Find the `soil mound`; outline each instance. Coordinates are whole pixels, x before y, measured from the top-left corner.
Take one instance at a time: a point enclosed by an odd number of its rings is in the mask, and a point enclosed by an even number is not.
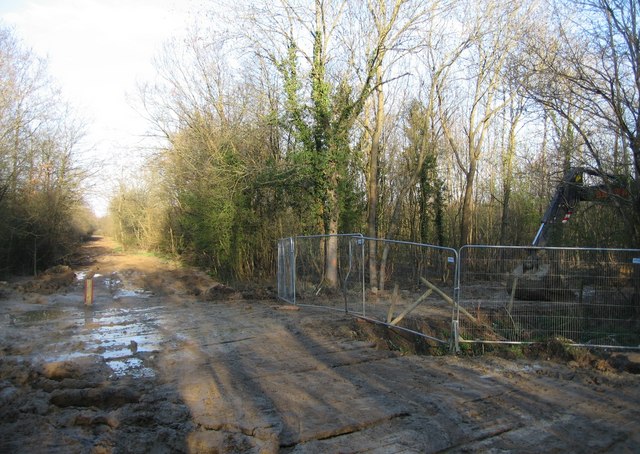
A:
[[[28,281],[19,286],[20,291],[29,293],[52,294],[66,289],[76,282],[76,276],[74,272],[69,266],[59,265],[48,269],[36,278],[36,279]]]

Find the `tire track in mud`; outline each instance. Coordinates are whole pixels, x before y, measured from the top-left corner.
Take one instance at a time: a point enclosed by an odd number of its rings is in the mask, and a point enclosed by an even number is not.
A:
[[[190,339],[186,342],[187,356],[178,350],[167,352],[161,369],[172,375],[171,382],[177,382],[196,422],[205,429],[239,433],[247,437],[257,438],[252,442],[268,451],[294,446],[302,442],[345,434],[406,414],[403,410],[389,410],[379,406],[368,396],[359,397],[347,380],[337,378],[334,369],[378,360],[389,355],[372,350],[370,344],[319,339],[316,343],[301,338],[301,332],[295,329],[291,330],[269,317],[274,311],[269,308],[253,309],[252,322],[243,324],[243,315],[250,306],[236,303],[233,308],[226,305],[210,306],[210,310],[219,312],[213,319],[217,321],[208,329],[186,326]],[[174,331],[176,327],[164,327],[168,331]],[[350,395],[348,406],[343,400]],[[224,326],[230,330],[224,335]],[[215,442],[219,436],[212,435]]]

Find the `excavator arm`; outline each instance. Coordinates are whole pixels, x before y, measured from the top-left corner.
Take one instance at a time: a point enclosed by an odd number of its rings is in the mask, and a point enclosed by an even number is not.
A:
[[[568,222],[577,204],[582,201],[603,201],[612,195],[628,198],[629,194],[623,178],[619,176],[599,172],[592,169],[581,167],[575,167],[568,170],[559,184],[551,201],[542,219],[541,224],[531,246],[547,246],[550,234],[554,226]],[[584,177],[585,173],[600,178],[604,181],[600,185],[584,186]]]
[[[559,184],[549,205],[542,218],[541,224],[531,245],[535,247],[542,247],[547,245],[553,232],[558,227],[568,222],[577,204],[582,201],[606,201],[613,195],[628,199],[629,193],[623,177],[596,171],[592,169],[581,167],[575,167],[568,170]],[[507,289],[510,293],[515,289],[515,297],[522,299],[551,299],[551,288],[557,286],[549,283],[549,264],[541,263],[538,249],[532,249],[528,256],[512,273],[509,280]],[[595,185],[584,185],[585,175],[590,175],[601,179],[603,183]],[[519,280],[514,286],[514,278]]]

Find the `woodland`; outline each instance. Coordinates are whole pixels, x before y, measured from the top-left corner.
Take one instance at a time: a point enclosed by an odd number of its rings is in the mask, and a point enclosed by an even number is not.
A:
[[[6,27],[0,27],[0,277],[15,274],[35,274],[47,267],[64,262],[82,240],[89,236],[96,226],[95,217],[83,197],[83,184],[88,174],[78,150],[83,134],[83,124],[63,98],[56,84],[49,75],[46,61],[37,56],[20,41],[12,30]]]
[[[530,245],[557,184],[570,167],[583,167],[613,176],[627,186],[628,198],[614,192],[596,203],[578,203],[569,222],[554,239],[553,246],[640,247],[640,8],[635,0],[432,0],[272,0],[205,3],[199,21],[187,38],[168,42],[155,58],[156,78],[140,84],[138,103],[159,146],[150,152],[144,169],[120,182],[108,205],[113,235],[125,246],[180,257],[222,279],[264,279],[274,276],[277,239],[287,236],[360,232],[368,236],[456,247],[466,244]],[[74,158],[81,128],[67,116],[36,60],[21,51],[11,34],[3,30],[0,45],[0,268],[25,270],[61,261],[73,243],[95,228],[81,195],[84,168]],[[337,249],[331,239],[325,245],[328,262]],[[375,248],[370,255],[370,269],[375,271]]]

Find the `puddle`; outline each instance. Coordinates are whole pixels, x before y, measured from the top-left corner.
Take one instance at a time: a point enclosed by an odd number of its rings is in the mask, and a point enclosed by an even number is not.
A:
[[[120,286],[122,284],[122,280],[118,279],[114,277],[115,278],[105,278],[104,281],[104,285],[110,289]]]
[[[50,299],[50,303],[54,303],[64,305],[73,305],[76,307],[80,307],[84,305],[84,295],[74,294],[73,292],[68,294],[61,295],[59,294],[54,296]]]
[[[85,321],[89,320],[90,323],[85,323],[86,332],[80,337],[86,349],[84,350],[101,356],[111,368],[116,376],[151,377],[155,376],[154,370],[144,366],[143,360],[137,357],[138,354],[146,354],[159,351],[163,340],[155,325],[156,316],[154,311],[158,307],[139,309],[109,309],[105,311],[85,311]]]
[[[161,351],[166,341],[158,328],[164,307],[153,303],[150,308],[135,304],[131,299],[150,298],[154,293],[141,288],[122,288],[123,283],[115,273],[105,275],[93,274],[103,292],[106,286],[114,300],[124,300],[117,307],[83,306],[83,295],[75,294],[56,296],[56,302],[70,303],[63,307],[51,307],[0,316],[0,323],[18,326],[22,329],[34,326],[38,329],[57,329],[61,330],[55,341],[40,345],[32,353],[48,361],[75,361],[90,356],[97,356],[111,368],[115,376],[121,377],[125,376],[142,378],[155,377],[154,369],[145,364],[145,358],[152,357],[155,352]],[[87,280],[90,270],[76,272],[76,282],[83,286]],[[132,302],[131,307],[125,307],[127,302]]]
[[[118,276],[117,272],[113,272],[109,277],[104,277],[100,274],[94,274],[93,278],[101,277],[101,284],[112,292],[112,296],[115,301],[123,298],[148,298],[154,295],[153,293],[141,288],[130,289],[122,288],[123,282]],[[81,282],[86,281],[89,271],[80,271],[75,273],[77,282]]]
[[[507,364],[499,366],[491,373],[484,375],[479,378],[484,379],[494,378],[500,374],[507,372],[536,373],[544,368],[538,364],[519,364],[516,363],[512,364]]]
[[[45,309],[41,310],[37,310],[25,312],[12,318],[14,323],[25,324],[35,323],[43,321],[53,320],[58,319],[64,315],[64,311],[60,309]]]
[[[81,281],[87,280],[86,279],[88,272],[89,271],[79,271],[75,273],[76,279],[76,280]],[[93,278],[97,278],[102,276],[102,275],[97,273],[92,276]]]
[[[147,291],[143,289],[135,289],[131,290],[127,289],[118,289],[113,296],[113,299],[116,300],[123,298],[130,298],[134,297],[139,298],[148,298],[152,296],[152,292]]]
[[[142,359],[132,356],[121,356],[114,358],[107,358],[103,355],[98,355],[103,357],[107,365],[111,368],[114,376],[121,377],[127,376],[137,378],[152,378],[156,376],[155,371],[151,368],[145,366]],[[83,352],[74,352],[57,355],[49,356],[44,359],[45,362],[71,361],[94,356],[94,354]]]
[[[131,356],[137,353],[150,353],[160,351],[160,344],[147,341],[141,337],[135,338],[122,338],[115,341],[106,341],[104,342],[98,341],[95,351],[107,360]]]
[[[71,361],[75,359],[83,358],[87,357],[94,356],[94,355],[83,352],[70,352],[72,353],[67,353],[45,357],[43,361],[47,363],[51,362],[66,361]]]
[[[108,360],[107,365],[114,371],[114,375],[119,376],[131,376],[137,378],[152,378],[156,376],[155,371],[149,367],[145,367],[143,362],[140,358],[131,357],[115,360]]]
[[[148,308],[111,308],[104,310],[89,308],[73,312],[67,312],[57,309],[30,311],[16,317],[12,323],[26,325],[43,320],[49,320],[67,316],[69,323],[78,330],[69,337],[64,337],[60,342],[50,343],[38,352],[49,361],[67,361],[89,356],[98,356],[112,369],[115,376],[121,377],[125,376],[142,378],[155,377],[154,369],[145,366],[144,359],[154,353],[162,350],[165,342],[163,335],[158,331],[157,322],[159,305]]]

